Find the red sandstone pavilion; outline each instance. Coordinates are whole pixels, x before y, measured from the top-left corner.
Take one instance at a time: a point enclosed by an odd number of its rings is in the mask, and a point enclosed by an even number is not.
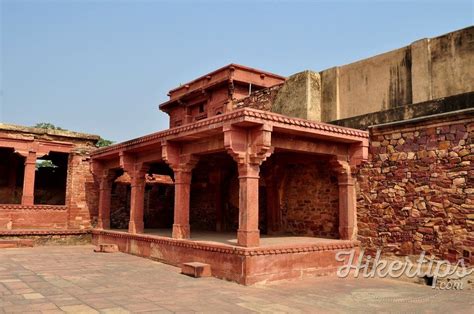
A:
[[[329,125],[249,108],[235,108],[234,103],[248,95],[251,89],[258,90],[284,83],[284,78],[270,73],[232,64],[170,91],[170,100],[159,107],[170,115],[170,129],[98,150],[92,154],[92,172],[100,181],[98,230],[93,232],[95,242],[116,243],[122,251],[159,259],[177,265],[188,262],[203,262],[210,265],[213,275],[247,284],[270,279],[291,277],[302,271],[325,271],[337,264],[334,255],[338,249],[357,247],[355,228],[356,222],[356,199],[351,169],[368,157],[368,132]],[[309,160],[317,160],[332,169],[337,178],[339,188],[338,239],[273,237],[260,240],[260,228],[264,228],[267,235],[283,233],[279,200],[280,184],[289,163],[304,163]],[[145,175],[154,169],[167,168],[171,168],[174,179],[174,217],[170,237],[165,237],[162,230],[145,232],[144,221]],[[193,236],[190,224],[190,202],[193,186],[193,174],[204,171],[213,185],[207,186],[209,199],[201,202],[211,204],[214,210],[213,232],[205,234],[205,240]],[[131,177],[130,208],[130,220],[127,232],[110,231],[110,210],[112,183],[124,171]],[[228,186],[232,178],[238,178],[238,217],[237,230],[225,227],[225,193],[221,187]],[[259,198],[262,190],[266,196],[263,218]],[[295,262],[288,264],[290,258]]]
[[[170,91],[168,100],[159,107],[169,115],[170,129],[99,149],[94,148],[99,137],[80,133],[0,125],[0,236],[13,242],[27,238],[38,244],[48,241],[65,242],[91,239],[96,245],[116,245],[120,251],[184,267],[184,272],[192,272],[204,264],[211,267],[204,270],[207,274],[244,284],[330,273],[342,264],[335,259],[337,252],[363,248],[372,253],[378,248],[391,255],[416,255],[423,251],[451,261],[462,259],[469,264],[474,263],[474,169],[473,50],[473,27],[434,38],[421,40],[403,48],[351,64],[318,72],[308,71],[285,77],[235,64],[228,65]],[[50,162],[43,168],[40,160]]]

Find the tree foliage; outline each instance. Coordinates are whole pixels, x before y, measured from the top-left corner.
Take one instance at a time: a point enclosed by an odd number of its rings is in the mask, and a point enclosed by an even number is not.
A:
[[[46,129],[57,130],[61,130],[65,131],[67,130],[57,126],[53,125],[55,124],[42,122],[34,125],[33,127],[37,128]],[[96,144],[97,147],[104,147],[112,145],[114,142],[110,140],[105,139],[101,137],[100,138]]]
[[[57,166],[50,160],[40,160],[36,162],[36,167],[37,169],[42,168],[55,168],[59,167]]]
[[[55,124],[42,122],[34,125],[33,127],[38,128],[44,129],[61,130],[66,130],[62,128],[54,125]]]
[[[104,139],[103,140],[102,136],[96,144],[97,147],[104,147],[112,145],[114,142],[110,140]]]

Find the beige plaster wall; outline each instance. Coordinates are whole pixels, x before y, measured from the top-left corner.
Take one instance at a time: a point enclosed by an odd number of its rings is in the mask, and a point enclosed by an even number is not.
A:
[[[410,45],[346,65],[334,67],[320,72],[306,71],[290,76],[283,85],[279,85],[271,104],[263,109],[290,116],[326,122],[348,118],[395,108],[474,91],[474,26],[433,38],[418,40]]]
[[[293,75],[287,79],[283,85],[279,90],[274,100],[272,107],[272,111],[278,113],[289,116],[313,120],[321,120],[321,80],[319,72],[305,71]]]
[[[474,26],[434,38],[419,40],[408,46],[350,64],[328,69],[320,72],[321,82],[321,108],[315,112],[321,112],[321,121],[331,121],[389,109],[396,107],[468,92],[474,91]]]

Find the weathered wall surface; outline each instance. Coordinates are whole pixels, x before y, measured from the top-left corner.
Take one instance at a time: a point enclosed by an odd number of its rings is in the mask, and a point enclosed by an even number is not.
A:
[[[405,255],[418,254],[422,251],[453,261],[463,258],[470,263],[474,262],[474,118],[473,112],[462,115],[453,114],[447,117],[374,129],[371,130],[370,160],[359,169],[358,178],[359,187],[358,196],[358,233],[364,247],[371,251],[381,248],[386,253]]]
[[[0,147],[4,147],[3,151],[8,151],[11,158],[0,158],[0,162],[13,179],[2,182],[2,191],[9,190],[15,197],[3,198],[4,203],[16,202],[20,203],[20,196],[23,190],[24,158],[19,158],[15,151],[26,149],[31,152],[37,152],[38,147],[50,147],[48,154],[53,155],[56,151],[61,152],[61,148],[65,145],[72,148],[64,159],[64,168],[67,160],[67,174],[66,187],[57,187],[46,184],[41,185],[41,189],[35,189],[35,205],[0,205],[0,229],[87,229],[94,225],[94,220],[97,215],[98,189],[90,171],[90,153],[97,148],[95,144],[99,138],[98,136],[85,134],[62,130],[41,129],[5,124],[0,124]],[[58,176],[41,174],[42,169],[35,171],[35,183],[50,183],[58,180]]]
[[[90,149],[87,151],[83,150],[78,150],[70,154],[68,164],[67,184],[66,193],[66,203],[69,209],[68,216],[68,227],[74,229],[85,229],[96,225],[97,220],[98,194],[98,184],[94,180],[93,176],[90,170]]]
[[[331,238],[338,238],[338,187],[337,180],[331,172],[330,167],[326,162],[320,161],[288,165],[284,181],[282,187],[282,197],[281,208],[284,232],[295,235],[316,236]]]
[[[468,92],[474,91],[474,26],[431,39],[422,39],[408,46],[350,64],[333,68],[320,72],[322,83],[321,120],[325,122],[352,117],[411,104]]]
[[[305,71],[291,76],[283,84],[258,91],[245,98],[235,102],[233,108],[249,107],[278,113],[290,116],[325,122],[336,122],[364,115],[379,113],[379,123],[413,118],[423,108],[403,109],[411,104],[430,105],[432,101],[447,97],[474,92],[474,26],[434,38],[418,40],[410,45],[350,64],[331,68],[320,72]],[[386,117],[381,116],[386,111]]]
[[[319,72],[307,71],[295,74],[288,78],[282,86],[275,98],[271,111],[277,113],[293,117],[319,121],[321,120],[321,80]]]
[[[431,69],[430,73],[432,85],[431,87],[432,93],[431,99],[439,98],[470,91],[474,91],[474,26],[467,29],[452,33],[429,40],[427,44],[430,52]]]
[[[281,84],[275,86],[257,91],[252,93],[247,97],[238,100],[234,100],[233,105],[233,109],[240,109],[246,107],[267,111],[271,111],[275,98],[282,86]]]
[[[67,229],[68,223],[68,211],[66,206],[60,206],[38,205],[32,206],[16,204],[0,204],[0,230],[31,229]]]

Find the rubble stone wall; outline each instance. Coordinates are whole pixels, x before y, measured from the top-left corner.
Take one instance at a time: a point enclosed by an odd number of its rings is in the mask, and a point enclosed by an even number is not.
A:
[[[369,162],[362,165],[358,170],[358,234],[364,248],[372,252],[381,247],[386,254],[407,255],[418,254],[424,251],[439,258],[455,261],[461,258],[472,264],[474,259],[474,115],[470,114],[453,114],[443,117],[427,119],[414,123],[404,123],[370,129],[371,137]]]
[[[337,180],[331,172],[327,162],[319,161],[306,164],[302,163],[288,166],[282,188],[282,196],[281,207],[284,229],[286,233],[297,235],[314,236],[332,238],[338,238],[338,187]]]

